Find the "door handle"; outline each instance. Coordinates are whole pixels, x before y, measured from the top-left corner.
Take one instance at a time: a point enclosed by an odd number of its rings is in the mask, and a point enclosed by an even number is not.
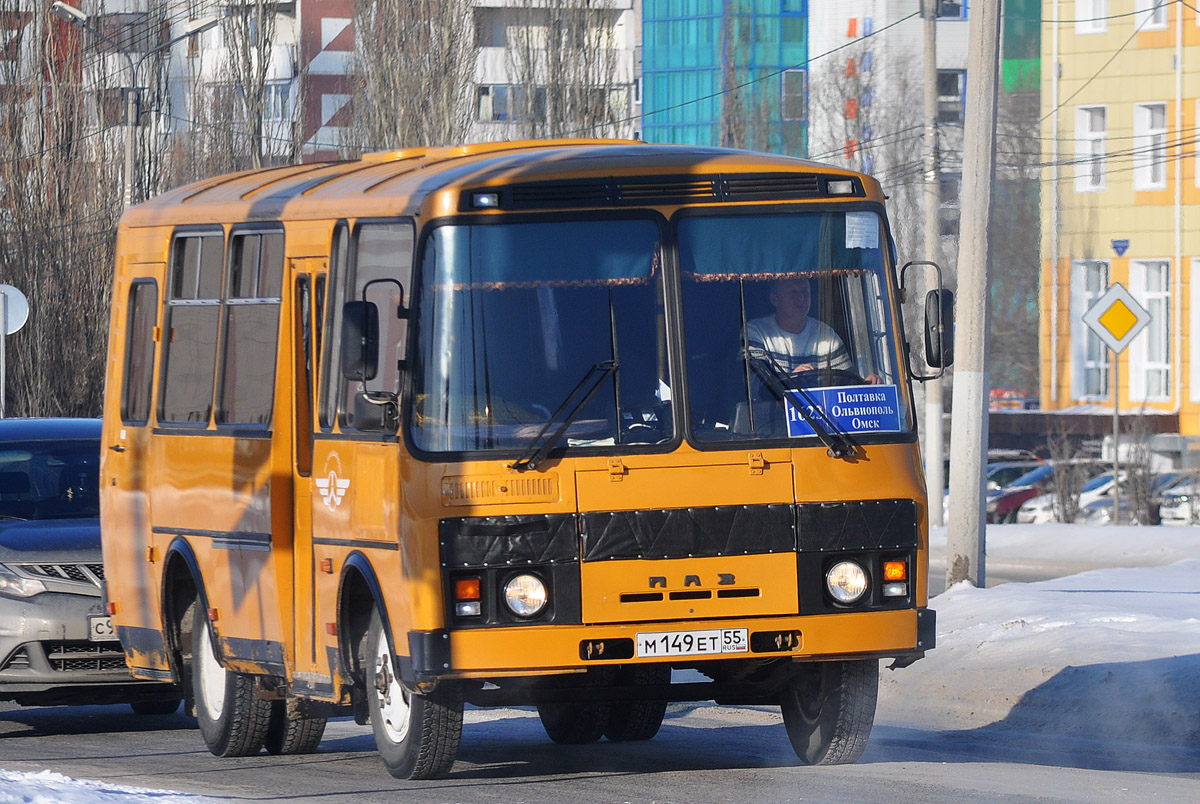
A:
[[[115,444],[108,447],[111,450],[115,452],[122,453],[126,451],[126,446],[119,444]]]

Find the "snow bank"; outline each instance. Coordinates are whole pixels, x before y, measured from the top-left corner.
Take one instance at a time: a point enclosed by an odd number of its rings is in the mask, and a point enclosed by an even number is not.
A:
[[[1129,744],[1200,747],[1200,560],[1193,558],[1166,567],[1099,570],[1050,581],[1007,584],[983,590],[960,583],[930,602],[938,614],[938,647],[910,668],[882,674],[879,721],[937,730],[998,729],[1094,740],[1117,746]],[[1095,536],[1097,551],[1115,549]]]
[[[206,800],[200,797],[150,789],[127,787],[100,782],[75,780],[57,773],[46,771],[35,773],[22,773],[0,770],[0,804],[201,804]]]

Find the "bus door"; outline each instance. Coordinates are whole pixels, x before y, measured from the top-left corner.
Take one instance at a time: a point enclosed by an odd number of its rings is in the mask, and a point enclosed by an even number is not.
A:
[[[149,503],[149,453],[154,370],[161,333],[158,317],[165,266],[161,263],[141,263],[128,266],[125,273],[132,278],[125,291],[116,300],[111,341],[114,383],[110,378],[101,460],[102,530],[122,536],[105,540],[104,548],[109,585],[137,598],[119,600],[120,622],[137,630],[125,633],[136,667],[167,670],[165,651],[142,638],[158,629],[159,607],[157,577],[152,577],[157,557],[152,542]],[[97,619],[90,635],[93,640],[116,635],[103,632],[104,623]],[[120,417],[111,413],[116,406]]]
[[[365,561],[384,589],[402,587],[400,534],[403,511],[400,476],[399,399],[406,347],[413,236],[411,221],[361,222],[351,230],[344,222],[335,227],[328,283],[328,299],[320,361],[317,433],[313,441],[310,495],[312,562],[315,568],[312,592],[313,630],[310,657],[322,675],[335,673],[337,642],[337,594],[341,568],[350,560]],[[358,377],[347,378],[347,352],[340,343],[344,317],[368,306],[378,314],[372,318],[379,339],[372,366]],[[394,629],[409,621],[410,611],[388,611]]]
[[[315,573],[312,550],[313,456],[316,427],[315,405],[318,376],[317,369],[323,334],[327,259],[322,258],[289,259],[291,291],[293,405],[292,416],[293,513],[294,611],[295,667],[302,685],[306,678],[311,686],[321,686],[311,675],[317,672],[318,665],[313,624],[316,620]]]

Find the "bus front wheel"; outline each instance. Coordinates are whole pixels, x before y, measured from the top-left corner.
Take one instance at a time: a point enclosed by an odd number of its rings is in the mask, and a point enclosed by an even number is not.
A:
[[[640,741],[652,739],[658,732],[664,718],[667,705],[666,701],[634,701],[613,703],[604,734],[610,741]],[[667,665],[634,665],[623,668],[618,682],[635,686],[669,684],[671,677],[671,667]]]
[[[225,669],[217,657],[211,631],[203,607],[198,604],[193,607],[192,650],[192,676],[197,722],[205,743],[212,754],[221,757],[250,756],[258,753],[263,746],[270,720],[271,702],[257,698],[254,677]]]
[[[368,706],[378,751],[389,773],[399,779],[433,779],[445,777],[452,767],[460,741],[462,721],[462,703],[460,697],[439,692],[428,695],[409,693],[395,673],[395,662],[385,633],[381,616],[377,610],[372,613],[368,634],[365,662]]]
[[[796,755],[804,764],[813,765],[849,764],[858,760],[864,751],[873,725],[878,689],[878,660],[816,662],[803,666],[781,694],[781,709],[788,736]]]

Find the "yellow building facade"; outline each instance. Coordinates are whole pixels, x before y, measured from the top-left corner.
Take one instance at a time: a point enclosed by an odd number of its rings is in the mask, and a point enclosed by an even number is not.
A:
[[[1122,412],[1179,414],[1178,432],[1200,435],[1200,346],[1192,346],[1192,333],[1200,333],[1200,280],[1200,227],[1200,179],[1196,131],[1200,102],[1200,17],[1192,5],[1172,0],[1047,0],[1043,1],[1041,150],[1043,155],[1040,397],[1043,409],[1056,410],[1088,405],[1111,408],[1115,396]],[[1115,372],[1112,354],[1082,321],[1083,313],[1115,282],[1123,284],[1150,314],[1149,323],[1121,354]]]

